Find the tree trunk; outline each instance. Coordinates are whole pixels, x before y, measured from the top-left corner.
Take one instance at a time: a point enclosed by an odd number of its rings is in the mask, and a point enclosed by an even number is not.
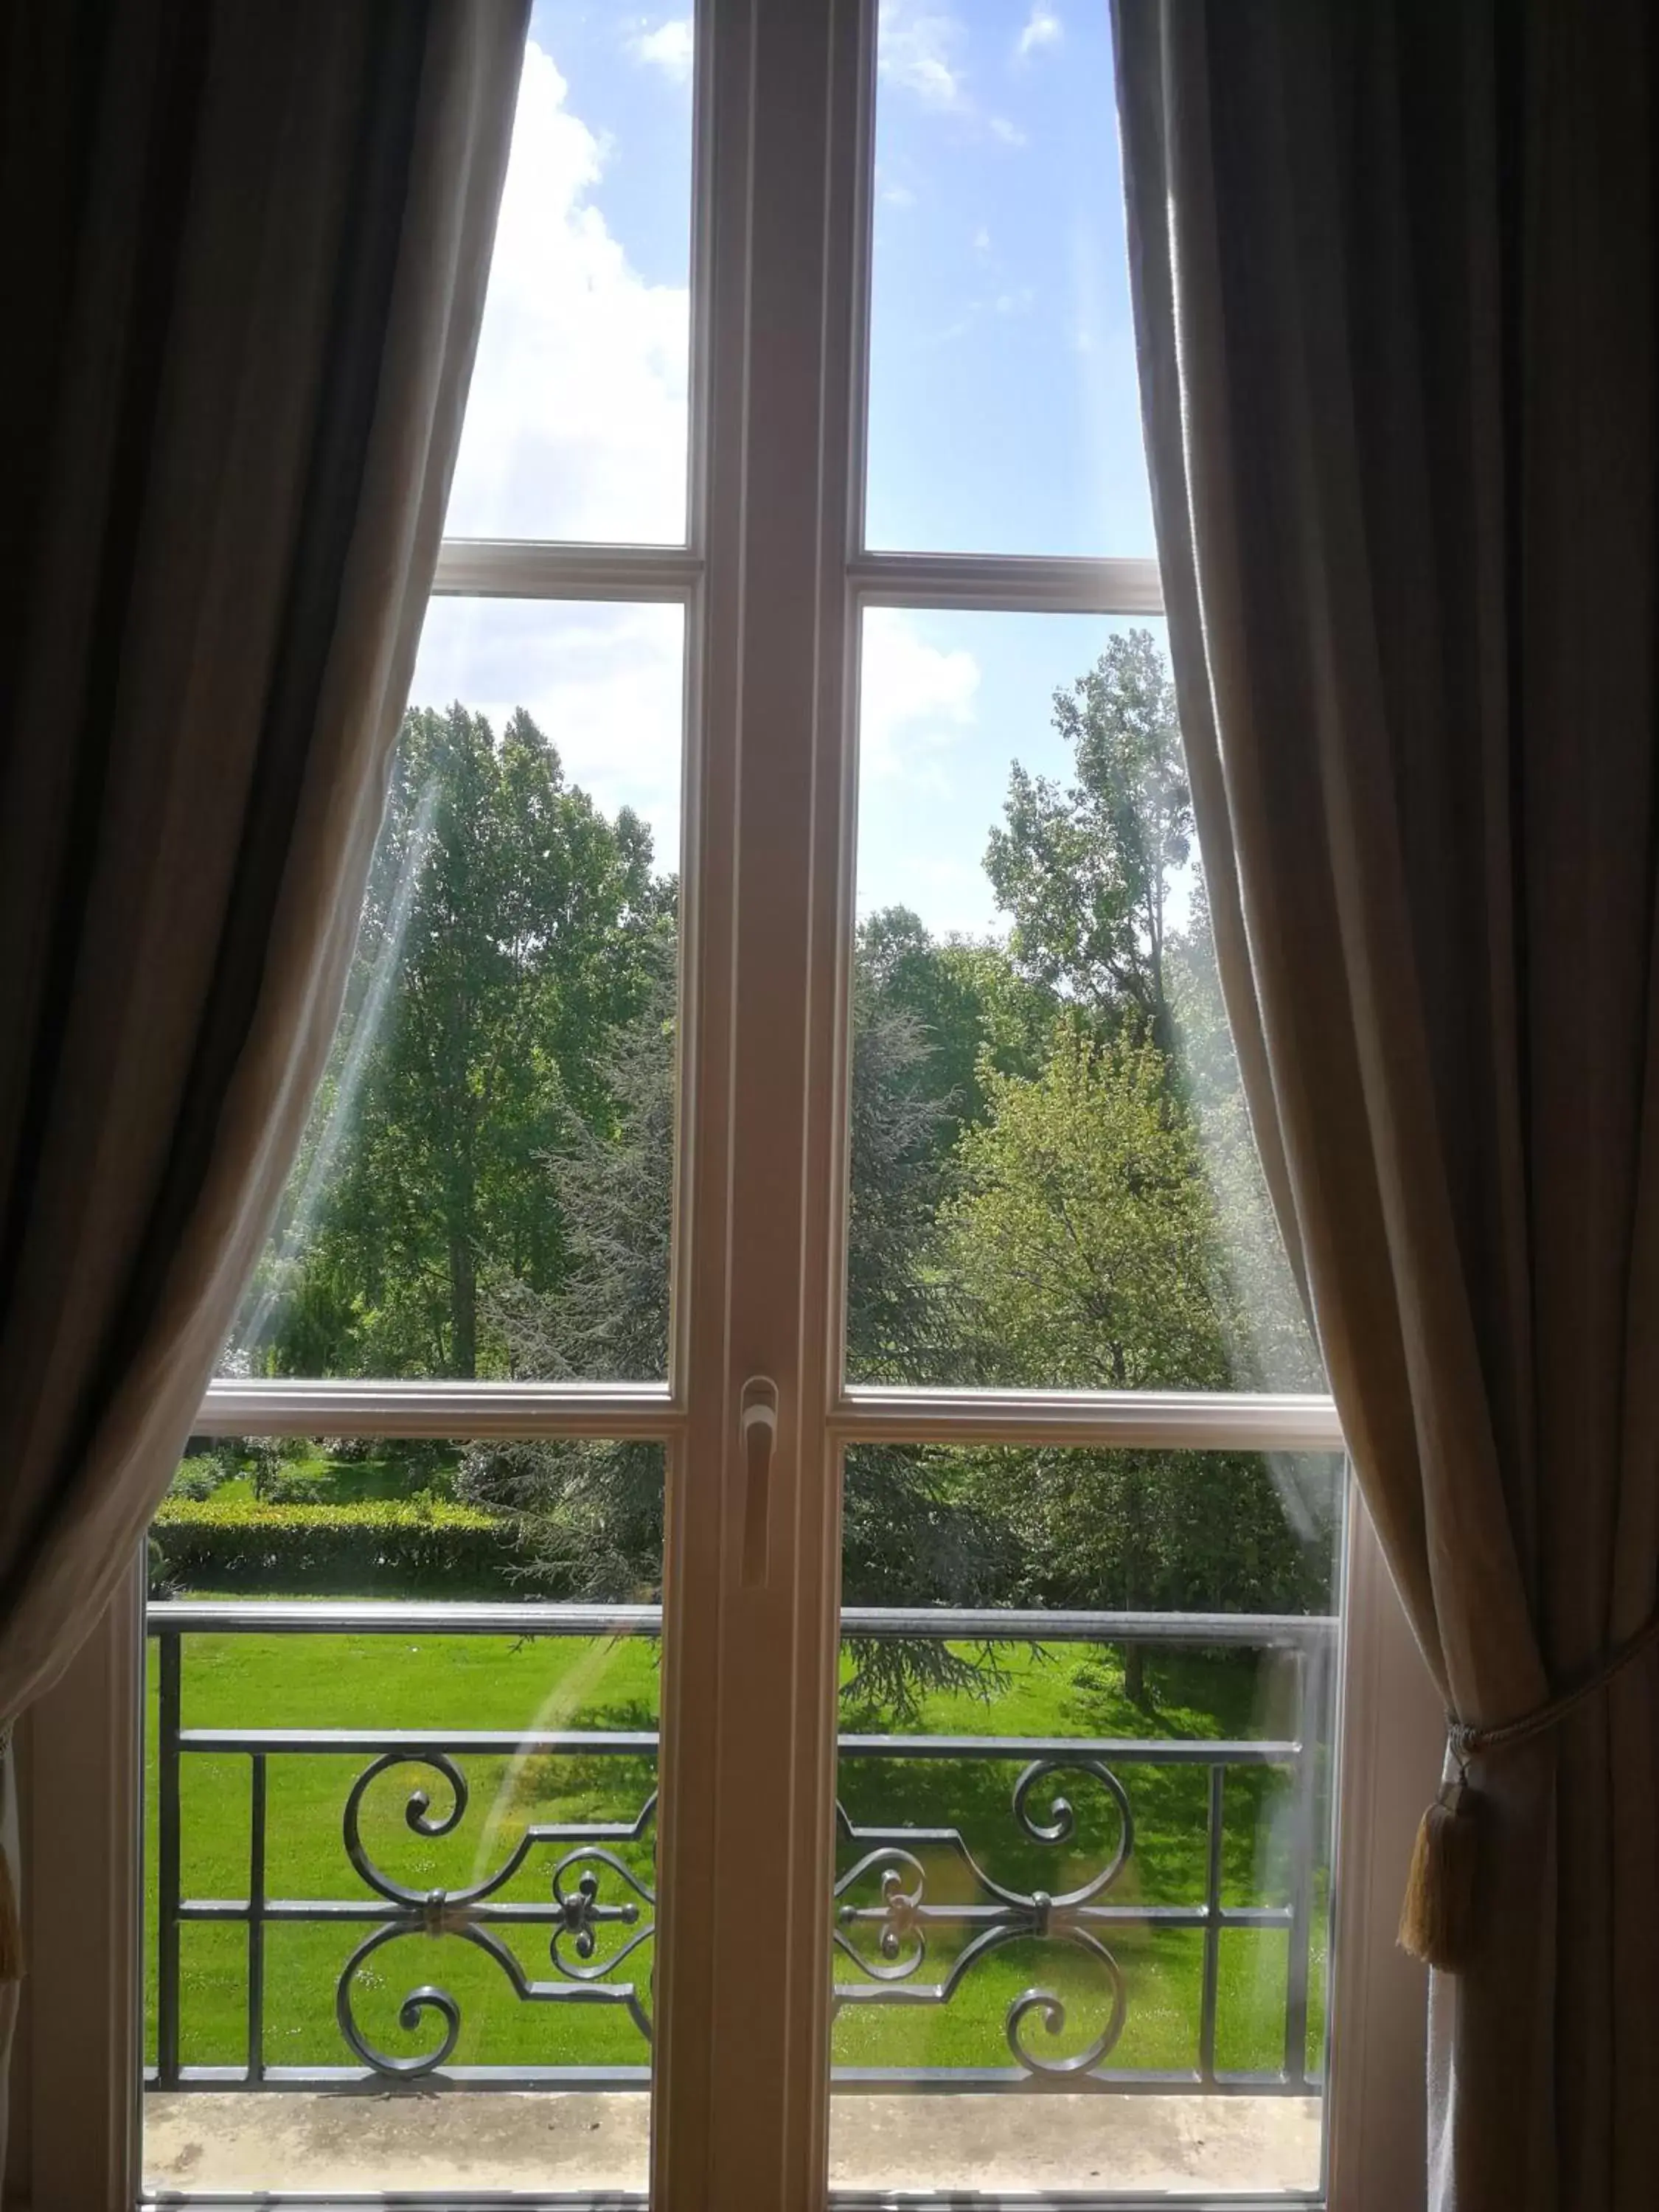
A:
[[[449,1249],[449,1264],[451,1301],[451,1370],[455,1377],[474,1379],[477,1369],[477,1281],[476,1258],[470,1238],[464,1234],[452,1234]]]
[[[1149,1710],[1149,1698],[1146,1686],[1144,1647],[1138,1642],[1124,1646],[1124,1687],[1126,1698],[1140,1711]]]

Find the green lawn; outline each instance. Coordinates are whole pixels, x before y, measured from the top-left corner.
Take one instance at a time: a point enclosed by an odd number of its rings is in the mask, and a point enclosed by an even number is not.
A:
[[[182,1711],[185,1727],[649,1729],[658,1712],[654,1647],[647,1642],[451,1637],[206,1635],[185,1642]],[[1151,1662],[1152,1711],[1125,1699],[1116,1654],[1095,1647],[1005,1648],[1005,1687],[990,1705],[965,1693],[931,1697],[908,1732],[1028,1735],[1273,1735],[1285,1727],[1284,1662],[1174,1655]],[[434,1815],[447,1808],[445,1784],[410,1767],[384,1777],[368,1798],[363,1836],[377,1862],[407,1887],[459,1888],[495,1869],[529,1823],[631,1819],[654,1786],[650,1760],[582,1758],[470,1760],[471,1808],[451,1837],[413,1835],[402,1817],[410,1786],[429,1784]],[[985,1872],[1011,1888],[1060,1893],[1085,1881],[1115,1846],[1115,1815],[1086,1774],[1060,1782],[1076,1808],[1075,1831],[1059,1844],[1023,1838],[1009,1809],[1018,1765],[988,1759],[903,1760],[885,1758],[844,1760],[840,1795],[851,1820],[864,1826],[959,1826]],[[647,2056],[642,2039],[620,2007],[520,2002],[496,1967],[463,1940],[410,1936],[382,1948],[361,1979],[360,2025],[383,2048],[402,2056],[432,2046],[430,2019],[411,2037],[397,2024],[402,1998],[418,1984],[441,1983],[461,2002],[465,2022],[453,2063],[634,2064]],[[1029,1941],[978,1962],[945,2007],[843,2008],[835,2031],[835,2058],[845,2064],[1001,2065],[1009,2063],[1002,2024],[1009,2002],[1033,1984],[1055,1990],[1069,2011],[1058,2037],[1029,2024],[1031,2047],[1063,2054],[1085,2045],[1103,2021],[1101,1976],[1071,1945]],[[276,1897],[346,1898],[362,1893],[341,1847],[341,1808],[362,1758],[312,1755],[270,1759],[267,1893]],[[1109,1938],[1128,1987],[1127,2020],[1113,2064],[1181,2069],[1194,2063],[1203,1944],[1200,1932],[1121,1927]],[[276,1927],[267,1936],[265,2061],[272,2065],[348,2063],[332,2008],[338,1969],[367,1928]],[[1202,1901],[1206,1850],[1206,1770],[1123,1767],[1138,1832],[1133,1858],[1111,1894],[1116,1903]],[[185,1895],[240,1899],[248,1887],[248,1761],[192,1756],[183,1762],[182,1844]],[[186,2063],[240,2065],[246,2055],[246,1935],[240,1926],[195,1924],[182,1933],[181,2057]],[[1221,1948],[1217,2059],[1224,2068],[1273,2069],[1282,2062],[1286,1936],[1273,1930],[1226,1932]],[[1223,1875],[1229,1903],[1279,1903],[1285,1896],[1288,1787],[1278,1773],[1235,1768],[1229,1775]],[[556,1850],[538,1850],[501,1896],[544,1900]],[[929,1900],[969,1893],[953,1854],[927,1853]],[[1323,1935],[1316,1925],[1309,2052],[1316,2057],[1322,2035]],[[513,1937],[528,1977],[546,1972],[545,1929]],[[763,1936],[768,1838],[754,1838],[757,1943]],[[933,1940],[923,1979],[947,1971],[957,1938]],[[651,1838],[617,1854],[648,1881]],[[155,1689],[149,1711],[150,1825],[154,1838]],[[629,1970],[643,1984],[649,1975],[650,1945],[635,1953]],[[150,2035],[154,2039],[152,1888]],[[854,1901],[877,1901],[867,1881]]]

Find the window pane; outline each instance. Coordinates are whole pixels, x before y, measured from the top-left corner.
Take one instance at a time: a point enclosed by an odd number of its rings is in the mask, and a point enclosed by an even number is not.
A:
[[[1161,625],[1068,616],[870,611],[863,638],[847,1363],[854,1382],[1120,1389],[1319,1388],[1319,1374],[1256,1164],[1219,995]]]
[[[882,0],[879,16],[869,382],[868,543],[878,548],[1004,553],[1150,555],[1154,549],[1142,446],[1126,262],[1123,208],[1107,8],[1036,0],[1017,9],[985,0],[947,10],[922,0]]]
[[[830,2164],[834,2185],[869,2191],[1243,2193],[1316,2190],[1322,2172],[1337,1603],[1345,1469],[1329,1455],[866,1447],[848,1454]],[[920,2092],[899,2126],[891,2098]]]
[[[371,877],[344,1014],[301,1151],[222,1365],[230,1375],[661,1378],[665,1373],[675,1067],[677,871],[682,710],[683,613],[679,606],[434,600],[429,613]]]
[[[659,1446],[596,1441],[486,1443],[325,1438],[194,1440],[152,1530],[146,1753],[146,2186],[207,2192],[643,2189],[652,2017],[662,1468]],[[282,1632],[247,1608],[286,1599]],[[465,2126],[436,2088],[465,2087]]]
[[[533,12],[478,349],[446,526],[449,536],[681,543],[686,526],[692,74],[691,9],[654,20],[565,0],[539,0]]]

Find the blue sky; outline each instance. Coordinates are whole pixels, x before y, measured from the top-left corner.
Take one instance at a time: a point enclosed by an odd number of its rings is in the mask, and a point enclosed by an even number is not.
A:
[[[1153,549],[1134,381],[1110,58],[1104,0],[884,0],[880,16],[870,414],[869,541],[878,547],[1000,552],[1147,554]],[[684,528],[692,31],[689,14],[538,0],[485,320],[447,527],[454,534],[676,541]],[[1066,765],[1048,720],[1050,693],[1085,668],[1117,624],[1085,617],[882,611],[868,617],[861,703],[860,907],[913,904],[935,929],[981,932],[1000,927],[980,862],[1014,759],[1054,775]],[[428,619],[413,692],[419,703],[459,698],[496,716],[524,702],[558,743],[571,775],[608,808],[633,804],[653,823],[665,866],[678,848],[682,637],[677,610],[437,601]]]

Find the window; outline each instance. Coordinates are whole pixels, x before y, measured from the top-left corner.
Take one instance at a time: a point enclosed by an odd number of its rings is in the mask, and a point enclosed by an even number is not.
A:
[[[446,539],[340,1038],[288,1200],[154,1539],[144,1926],[98,1938],[42,1905],[47,1960],[144,1956],[144,2045],[111,2059],[147,2081],[143,2185],[156,2193],[612,2192],[709,2210],[1040,2190],[1105,2204],[1179,2191],[1400,2204],[1419,1987],[1391,1958],[1395,1843],[1422,1788],[1397,1616],[1346,1486],[1339,1434],[1267,1225],[1210,970],[1141,469],[1103,9],[704,4],[693,24],[544,2],[535,10],[495,264]],[[139,1824],[34,1729],[41,1805],[92,1804],[113,1863],[131,1864]],[[76,1672],[58,1710],[117,1712],[137,1695],[118,1638]]]

